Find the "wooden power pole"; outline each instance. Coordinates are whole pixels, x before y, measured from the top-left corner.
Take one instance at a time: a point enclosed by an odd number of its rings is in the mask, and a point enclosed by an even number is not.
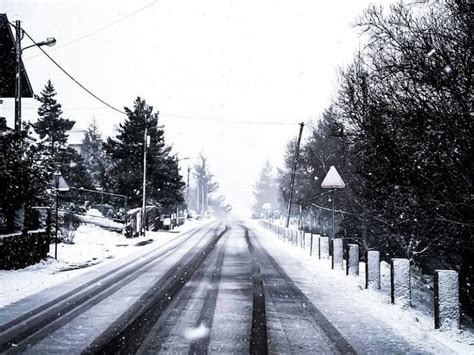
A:
[[[304,124],[305,123],[301,122],[297,144],[294,156],[293,166],[291,178],[290,189],[290,193],[288,202],[288,206],[286,224],[287,229],[289,226],[290,217],[291,211],[294,188],[295,178],[297,167],[299,155],[301,141]]]

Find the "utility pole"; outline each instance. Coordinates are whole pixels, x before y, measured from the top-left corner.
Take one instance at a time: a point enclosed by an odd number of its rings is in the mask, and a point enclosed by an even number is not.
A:
[[[191,170],[189,165],[188,163],[187,172],[187,179],[186,196],[187,214],[187,218],[189,215],[189,205],[190,199],[189,199],[190,179],[190,170]]]
[[[294,189],[295,177],[296,173],[300,147],[302,135],[302,132],[304,127],[304,123],[302,122],[301,121],[297,144],[294,156],[293,168],[291,178],[290,189],[290,193],[289,197],[287,214],[286,225],[287,229],[289,226],[290,216],[291,212],[292,202]]]
[[[201,190],[202,197],[201,200],[201,210],[202,208],[201,214],[204,214],[206,210],[205,192],[205,186],[203,183]]]
[[[196,183],[196,213],[200,214],[199,209],[199,201],[200,197],[199,186],[199,181],[197,178]]]
[[[15,21],[16,38],[15,45],[16,64],[15,97],[15,130],[19,133],[21,130],[21,51],[22,53],[21,46],[21,36],[22,38],[21,22],[18,20]]]
[[[145,126],[144,129],[143,152],[143,176],[142,205],[142,224],[143,236],[147,235],[146,234],[146,173],[147,151],[147,142],[148,138],[147,135],[147,130],[148,120],[145,116],[144,121]]]

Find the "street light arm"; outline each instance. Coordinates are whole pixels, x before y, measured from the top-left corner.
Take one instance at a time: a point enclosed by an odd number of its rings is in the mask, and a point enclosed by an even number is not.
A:
[[[45,40],[47,41],[44,41],[27,46],[23,48],[22,47],[22,51],[24,51],[32,47],[40,47],[45,45],[50,46],[50,47],[55,45],[56,44],[56,40],[54,37],[50,37]]]

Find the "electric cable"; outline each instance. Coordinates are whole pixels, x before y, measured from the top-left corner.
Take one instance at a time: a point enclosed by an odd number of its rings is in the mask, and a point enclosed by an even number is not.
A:
[[[24,29],[23,31],[26,35],[51,61],[65,74],[72,80],[80,87],[90,95],[100,102],[107,106],[108,107],[122,114],[126,114],[125,112],[113,106],[97,96],[88,89],[70,74],[57,62],[41,47],[37,45],[37,43]]]

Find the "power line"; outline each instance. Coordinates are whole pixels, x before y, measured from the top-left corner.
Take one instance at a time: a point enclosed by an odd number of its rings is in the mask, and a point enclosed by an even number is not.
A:
[[[241,124],[254,125],[293,126],[298,124],[294,122],[272,121],[248,121],[230,120],[199,116],[185,116],[177,114],[168,113],[162,113],[160,110],[160,118],[167,117],[169,118],[198,121],[206,121],[219,123],[226,124]],[[100,110],[107,109],[107,107],[68,107],[63,108],[69,111],[77,111]],[[26,105],[25,109],[35,109],[38,107],[35,105]],[[7,108],[14,107],[9,103],[3,105]]]
[[[27,36],[52,62],[62,71],[81,88],[97,100],[112,109],[122,114],[126,114],[125,112],[121,110],[116,108],[97,96],[88,89],[77,80],[70,74],[59,64],[40,46],[38,46],[36,41],[24,30],[23,31]]]
[[[202,121],[208,121],[222,123],[238,124],[261,125],[289,125],[293,126],[299,123],[294,122],[274,121],[251,121],[229,120],[215,118],[203,117],[187,116],[172,114],[166,114],[160,113],[160,117],[168,117],[187,120]]]
[[[52,51],[58,50],[74,43],[82,40],[92,36],[112,26],[123,21],[128,18],[133,16],[158,3],[158,0],[156,0],[116,20],[95,30],[84,35],[80,36],[52,49]],[[25,60],[31,59],[39,56],[40,54],[25,58]]]

